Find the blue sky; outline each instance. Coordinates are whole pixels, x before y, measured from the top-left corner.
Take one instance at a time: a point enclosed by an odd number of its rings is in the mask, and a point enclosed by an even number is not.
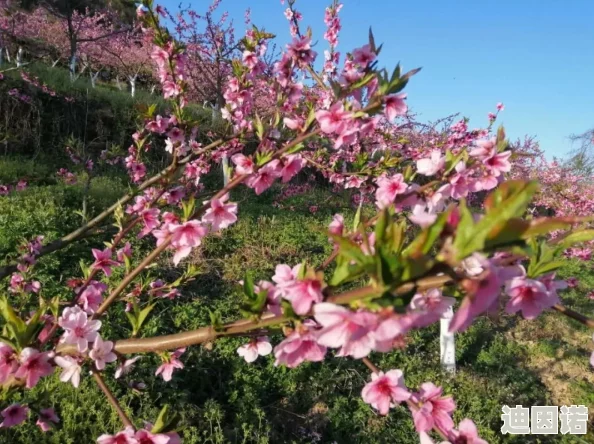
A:
[[[536,135],[548,157],[565,155],[572,148],[568,136],[594,128],[594,0],[508,0],[488,1],[466,0],[344,0],[341,15],[343,25],[338,49],[344,53],[367,42],[368,29],[371,24],[377,44],[384,43],[379,63],[391,70],[399,60],[405,70],[422,67],[422,71],[412,79],[406,89],[409,106],[420,115],[422,120],[431,120],[458,112],[471,119],[470,127],[485,127],[488,114],[500,100],[506,107],[497,122],[504,124],[510,138]],[[239,33],[244,31],[243,15],[246,8],[251,6],[253,23],[277,35],[277,42],[283,45],[291,40],[280,0],[223,0],[220,9],[230,11]],[[325,50],[323,12],[330,0],[298,0],[295,7],[305,15],[302,24],[312,26],[319,55]],[[200,13],[210,4],[205,0],[190,0],[190,4]],[[173,11],[181,0],[156,0]]]

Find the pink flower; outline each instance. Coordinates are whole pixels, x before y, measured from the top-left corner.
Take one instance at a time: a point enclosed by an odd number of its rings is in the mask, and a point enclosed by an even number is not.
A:
[[[543,311],[560,302],[558,296],[554,293],[548,291],[546,287],[542,282],[524,277],[515,277],[506,284],[506,293],[511,297],[506,306],[506,312],[513,313],[520,311],[525,319],[534,319]]]
[[[0,424],[0,428],[8,428],[20,424],[26,420],[29,411],[28,407],[15,403],[4,409],[0,413],[4,419]]]
[[[111,268],[113,266],[118,266],[119,263],[111,259],[112,255],[112,250],[106,247],[103,251],[96,249],[92,249],[92,253],[96,261],[92,265],[92,269],[98,269],[104,272],[106,276],[110,276],[112,271]]]
[[[374,331],[378,324],[378,317],[376,314],[364,311],[354,312],[344,307],[330,303],[316,303],[313,309],[315,319],[323,328],[316,333],[319,344],[327,347],[336,348],[342,347],[339,353],[340,356],[351,356],[356,359],[360,359],[368,355],[376,346]]]
[[[136,439],[135,434],[133,427],[126,427],[126,429],[114,435],[102,434],[97,440],[97,444],[141,444],[140,441]]]
[[[238,174],[243,175],[248,175],[253,173],[254,165],[253,160],[241,154],[236,154],[231,157],[232,162],[236,165],[236,170]]]
[[[454,332],[465,330],[477,316],[489,309],[497,299],[501,290],[501,282],[496,269],[486,259],[481,258],[482,265],[485,270],[484,275],[480,279],[466,280],[466,290],[467,294],[454,316],[450,325],[450,331]]]
[[[125,361],[118,365],[114,376],[116,380],[117,379],[124,375],[125,375],[131,372],[137,360],[141,359],[141,356],[136,356],[136,357],[129,359],[125,360]]]
[[[328,231],[331,234],[339,236],[342,236],[344,229],[344,220],[343,216],[339,214],[335,214],[333,217],[332,221],[329,225]]]
[[[237,221],[237,203],[225,203],[228,199],[230,195],[226,194],[221,199],[212,199],[210,202],[211,207],[207,210],[201,220],[206,224],[210,224],[213,231],[218,231],[226,228]]]
[[[176,250],[173,261],[176,266],[180,261],[182,259],[188,256],[193,248],[201,245],[201,240],[207,233],[207,229],[199,221],[191,220],[181,225],[172,225],[170,228],[172,235],[172,245]]]
[[[138,233],[138,238],[142,238],[148,234],[153,230],[159,226],[159,217],[160,211],[156,208],[149,208],[143,210],[140,215],[141,220],[144,226],[142,230]]]
[[[410,303],[411,314],[414,314],[414,327],[419,328],[424,327],[438,321],[441,317],[449,308],[453,306],[455,302],[455,298],[443,296],[441,290],[435,288],[427,291],[423,294],[416,294],[412,299]]]
[[[84,311],[90,314],[94,313],[102,302],[103,298],[102,296],[103,292],[107,290],[107,286],[99,281],[92,280],[79,296],[78,299],[78,303],[83,306]],[[89,340],[91,343],[94,339],[94,338]]]
[[[323,360],[326,353],[326,347],[319,345],[313,332],[310,328],[314,329],[312,323],[303,323],[305,324],[296,330],[274,348],[274,353],[276,360],[274,365],[284,364],[289,368],[293,368],[305,361],[315,362],[319,362]]]
[[[397,94],[389,95],[384,98],[385,107],[384,111],[386,118],[390,121],[394,120],[397,116],[406,114],[408,108],[404,100],[408,96],[404,93]]]
[[[63,369],[59,379],[63,382],[67,382],[70,381],[75,388],[78,388],[80,383],[80,376],[82,369],[78,361],[74,358],[70,356],[57,356],[53,359],[57,365]]]
[[[50,357],[48,352],[40,353],[38,350],[28,347],[21,351],[19,358],[20,362],[20,366],[15,373],[15,377],[19,379],[25,379],[27,388],[32,388],[37,384],[40,378],[48,375],[53,372],[53,368],[49,361]]]
[[[65,331],[62,341],[67,344],[76,344],[79,352],[83,353],[87,351],[89,342],[94,342],[98,335],[97,333],[101,326],[101,321],[95,320],[89,320],[87,314],[78,307],[75,307],[64,310],[63,316],[58,319],[58,323]]]
[[[121,249],[117,251],[117,260],[121,262],[124,262],[125,258],[131,259],[132,255],[132,250],[130,242],[126,242],[125,246]]]
[[[426,432],[435,427],[447,434],[454,426],[451,415],[455,408],[455,404],[451,396],[443,397],[442,394],[443,389],[434,385],[432,382],[422,383],[420,391],[412,395],[412,400],[416,405],[411,406],[415,427],[418,432]]]
[[[39,417],[36,423],[41,429],[44,432],[46,432],[53,428],[54,425],[52,423],[56,424],[60,422],[59,418],[56,414],[54,408],[48,408],[40,410]]]
[[[166,134],[173,143],[182,142],[186,141],[185,140],[185,135],[184,131],[179,128],[175,127],[174,127]]]
[[[253,340],[248,343],[241,346],[237,349],[237,353],[244,358],[247,363],[251,363],[255,361],[259,356],[265,356],[271,353],[272,347],[267,337],[260,337],[254,340]]]
[[[579,280],[578,279],[574,277],[570,277],[565,280],[568,288],[574,288],[578,286],[579,282]]]
[[[106,364],[117,360],[117,356],[113,351],[113,341],[103,341],[101,337],[97,336],[93,344],[93,347],[88,356],[95,361],[95,365],[98,370],[103,370]]]
[[[499,111],[503,111],[505,108],[503,103],[499,102],[498,104],[497,102],[496,109]]]
[[[376,181],[378,187],[375,194],[377,206],[381,209],[386,207],[393,203],[397,195],[402,194],[407,190],[408,186],[404,181],[404,178],[402,174],[396,174],[390,177],[384,176],[379,177]]]
[[[164,381],[169,382],[172,378],[173,371],[176,369],[183,369],[184,367],[183,363],[178,359],[185,351],[185,347],[177,350],[168,357],[156,371],[155,376],[161,375]]]
[[[305,165],[305,161],[300,155],[295,154],[284,157],[282,163],[282,168],[280,172],[280,177],[282,178],[282,182],[285,183],[289,182],[294,176],[300,172]]]
[[[452,429],[448,436],[449,439],[455,444],[489,444],[486,440],[482,439],[479,437],[477,428],[473,421],[469,419],[463,419],[459,424],[458,430]]]
[[[351,119],[351,113],[344,110],[343,102],[338,102],[331,106],[329,110],[319,110],[314,114],[320,126],[321,131],[327,134],[336,133],[341,133],[346,129],[347,121]]]
[[[511,164],[509,160],[511,155],[511,151],[504,151],[500,153],[496,153],[494,149],[487,158],[483,159],[483,163],[493,176],[498,177],[503,173],[511,171]]]
[[[291,302],[293,310],[299,315],[305,315],[310,311],[312,304],[321,302],[323,299],[323,295],[322,291],[323,287],[323,282],[316,278],[307,278],[307,277],[301,280],[296,280],[284,287],[283,297]]]
[[[353,52],[353,61],[358,64],[364,68],[370,63],[374,61],[376,57],[376,55],[371,49],[370,45],[366,43],[363,47],[355,49]]]
[[[153,434],[148,431],[149,430],[141,429],[136,432],[135,437],[139,444],[169,444],[172,442],[170,436],[163,434]]]
[[[412,396],[406,388],[401,370],[391,370],[387,372],[372,373],[370,382],[366,384],[362,391],[362,396],[363,400],[377,410],[382,415],[387,415],[390,407],[397,403],[406,401]]]
[[[248,178],[246,182],[246,185],[254,189],[257,195],[259,195],[270,187],[279,176],[280,178],[281,170],[280,162],[275,159],[261,168],[253,175]]]
[[[0,384],[4,382],[17,370],[18,366],[18,360],[14,350],[12,347],[0,341]]]
[[[432,150],[430,158],[426,158],[420,159],[416,161],[417,168],[417,172],[422,175],[429,176],[433,176],[444,167],[445,163],[445,157],[442,155],[440,150]]]
[[[423,228],[427,227],[431,225],[435,222],[437,218],[437,214],[431,211],[426,205],[422,204],[417,204],[413,206],[412,211],[409,217],[412,222],[418,225]]]

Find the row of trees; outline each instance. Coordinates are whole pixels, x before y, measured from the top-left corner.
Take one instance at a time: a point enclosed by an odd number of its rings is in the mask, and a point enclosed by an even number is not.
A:
[[[79,0],[58,0],[37,2],[24,1],[6,1],[0,4],[0,64],[5,60],[21,66],[25,63],[25,58],[40,59],[54,66],[61,65],[68,66],[73,81],[83,74],[89,76],[93,87],[100,76],[107,80],[113,80],[121,88],[121,80],[128,81],[132,96],[136,90],[137,80],[141,79],[146,88],[152,90],[160,86],[160,82],[153,74],[151,58],[152,45],[140,28],[138,21],[142,13],[133,3],[125,0],[114,2]],[[199,14],[191,9],[186,9],[174,15],[162,8],[159,12],[170,20],[175,31],[176,41],[186,47],[187,65],[188,98],[201,103],[207,102],[220,111],[224,103],[223,93],[226,79],[231,72],[231,60],[239,55],[239,42],[235,40],[233,24],[225,13],[216,18],[219,2],[214,2],[205,14]]]

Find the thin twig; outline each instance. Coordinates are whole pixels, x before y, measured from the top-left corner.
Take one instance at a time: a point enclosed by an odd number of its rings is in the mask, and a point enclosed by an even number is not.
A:
[[[117,400],[113,395],[105,383],[99,372],[94,368],[91,372],[93,377],[98,385],[105,395],[109,402],[118,414],[125,427],[133,427],[132,423],[128,417],[119,404]]]

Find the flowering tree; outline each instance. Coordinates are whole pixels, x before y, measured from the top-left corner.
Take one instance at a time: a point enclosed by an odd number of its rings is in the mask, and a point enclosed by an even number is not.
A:
[[[162,361],[155,374],[168,382],[183,365],[185,348],[231,336],[249,337],[237,352],[249,362],[274,353],[275,364],[293,368],[306,361],[320,362],[330,355],[362,360],[372,373],[361,393],[363,400],[383,416],[399,403],[407,406],[422,442],[431,442],[431,433],[453,443],[483,442],[470,418],[455,424],[451,416],[456,407],[453,397],[429,381],[411,388],[400,369],[380,369],[368,359],[372,352],[387,353],[401,345],[404,334],[434,324],[448,308],[456,306],[451,331],[463,331],[484,313],[501,310],[532,320],[546,310],[555,310],[594,329],[594,321],[562,306],[559,294],[565,283],[555,280],[556,258],[572,245],[594,238],[594,232],[579,227],[587,218],[572,216],[527,218],[526,212],[539,187],[535,181],[508,180],[513,156],[502,128],[470,131],[462,120],[424,145],[414,142],[414,132],[393,123],[407,114],[406,96],[402,91],[417,70],[402,74],[399,66],[389,71],[377,68],[380,50],[370,32],[369,41],[340,58],[331,48],[325,74],[314,71],[316,55],[309,35],[302,35],[296,22],[301,19],[292,1],[288,12],[295,37],[275,65],[272,77],[264,74],[260,63],[269,35],[252,27],[242,41],[242,59],[234,61],[225,86],[223,116],[229,123],[223,135],[203,145],[196,141],[197,128],[187,114],[187,53],[158,21],[168,13],[146,0],[138,10],[144,34],[154,42],[151,54],[165,99],[170,101],[171,115],[156,115],[155,106],[147,109],[124,163],[136,188],[71,234],[46,244],[39,237],[25,244],[18,262],[0,267],[0,277],[10,277],[10,297],[0,298],[0,310],[5,328],[0,351],[0,381],[13,392],[25,391],[58,369],[61,380],[77,387],[88,370],[122,420],[123,430],[99,436],[97,443],[176,443],[180,438],[166,408],[152,425],[142,427],[126,414],[103,380],[115,369],[114,378],[130,372],[141,353],[158,353]],[[240,209],[230,193],[242,184],[261,195],[277,181],[290,182],[304,167],[318,170],[332,183],[361,190],[372,198],[379,212],[367,221],[359,213],[351,230],[337,214],[327,230],[335,252],[322,264],[278,264],[271,279],[254,282],[249,272],[243,281],[242,319],[226,324],[214,313],[210,325],[166,335],[136,338],[156,304],[167,304],[197,272],[190,264],[175,282],[142,280],[145,270],[160,257],[168,254],[177,267],[210,235],[226,229],[237,221]],[[31,297],[42,293],[42,284],[35,277],[35,261],[112,222],[119,230],[103,249],[92,249],[80,275],[69,281],[70,297],[63,308],[59,300]],[[201,205],[195,199],[201,177],[224,152],[234,164],[231,180]],[[15,402],[2,410],[4,428],[25,422],[30,408],[39,411],[40,428],[49,429],[58,419],[54,410]],[[165,138],[171,164],[148,180],[144,158],[153,138]],[[126,305],[130,324],[129,337],[105,337],[106,312]],[[266,118],[256,112],[255,93],[263,81],[274,94],[277,108]],[[336,47],[340,5],[334,3],[327,15],[329,43]],[[141,258],[127,241],[131,235],[155,240],[155,249]],[[13,298],[40,301],[33,313],[20,311]],[[272,327],[281,327],[285,338],[274,347],[267,335]],[[574,228],[550,244],[545,236],[553,230]],[[311,94],[298,79],[318,84]]]

